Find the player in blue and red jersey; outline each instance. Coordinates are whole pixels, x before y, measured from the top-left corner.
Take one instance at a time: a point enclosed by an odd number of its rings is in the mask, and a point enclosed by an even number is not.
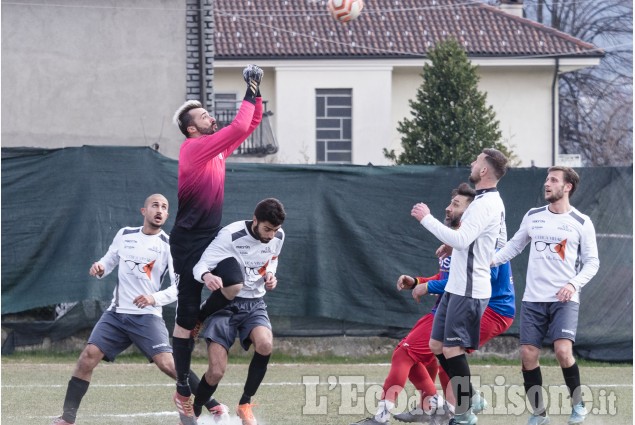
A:
[[[170,235],[170,246],[178,283],[178,298],[176,320],[173,335],[173,351],[177,376],[177,390],[174,398],[182,425],[193,425],[197,423],[193,411],[191,390],[188,384],[191,355],[194,345],[191,332],[196,326],[200,309],[202,284],[193,277],[193,269],[205,249],[216,236],[220,229],[224,197],[225,161],[239,145],[249,137],[261,121],[263,109],[259,87],[263,74],[262,70],[254,65],[249,65],[242,72],[247,85],[246,94],[238,112],[231,124],[217,131],[217,122],[198,101],[186,101],[175,113],[174,120],[183,134],[187,137],[180,147],[178,175],[178,208],[175,224]],[[208,309],[217,310],[228,304],[237,291],[233,288],[228,293],[227,288],[220,288],[212,294]],[[241,282],[224,282],[224,286],[234,285],[240,287]],[[203,385],[207,384],[203,378]]]
[[[354,423],[361,425],[375,425],[388,422],[392,409],[408,378],[421,393],[422,406],[413,411],[395,415],[395,419],[405,422],[429,422],[433,413],[441,420],[446,419],[452,409],[438,397],[434,380],[438,375],[447,400],[452,406],[455,401],[448,383],[450,379],[443,369],[438,367],[437,358],[431,350],[429,344],[433,320],[440,298],[438,297],[430,313],[418,320],[407,336],[402,339],[393,352],[390,371],[384,382],[382,395],[376,415]],[[481,321],[480,336],[481,345],[505,331],[512,325],[515,312],[514,290],[509,262],[491,270],[492,296]],[[448,280],[451,260],[449,256],[440,256],[439,261],[439,273],[430,277],[413,277],[401,274],[397,282],[397,290],[412,289],[412,295],[418,302],[425,294],[438,295],[443,294]],[[452,200],[446,209],[445,224],[451,228],[458,228],[464,212],[477,193],[464,182],[452,192]],[[479,400],[481,410],[486,406]]]

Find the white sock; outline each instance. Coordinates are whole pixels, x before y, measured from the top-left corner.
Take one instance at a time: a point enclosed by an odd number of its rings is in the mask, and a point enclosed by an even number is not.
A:
[[[390,410],[394,407],[394,403],[390,401],[386,400],[380,400],[378,406],[377,412],[375,416],[375,421],[382,423],[387,423],[390,418]]]

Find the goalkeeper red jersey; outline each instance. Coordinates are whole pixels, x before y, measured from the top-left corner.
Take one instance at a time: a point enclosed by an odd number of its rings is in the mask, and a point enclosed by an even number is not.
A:
[[[262,99],[257,96],[255,105],[244,99],[235,118],[232,123],[211,135],[207,135],[197,138],[189,138],[184,141],[180,149],[178,175],[178,207],[175,226],[191,230],[210,230],[220,227],[224,197],[225,169],[226,158],[252,133],[261,121],[262,117]]]

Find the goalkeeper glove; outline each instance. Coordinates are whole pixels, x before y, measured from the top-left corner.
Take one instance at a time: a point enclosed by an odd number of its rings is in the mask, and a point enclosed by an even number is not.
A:
[[[255,103],[255,97],[259,97],[261,96],[259,88],[260,83],[262,79],[264,73],[262,69],[255,65],[250,64],[243,69],[243,78],[247,84],[247,91],[245,96],[245,100]]]
[[[253,64],[248,64],[243,70],[243,77],[245,82],[249,84],[250,80],[254,80],[258,85],[261,83],[264,72],[261,68]]]

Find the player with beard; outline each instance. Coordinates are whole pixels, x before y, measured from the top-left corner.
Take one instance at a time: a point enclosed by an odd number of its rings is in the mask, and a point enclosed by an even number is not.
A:
[[[403,422],[426,423],[436,424],[446,422],[450,416],[455,400],[448,385],[449,377],[443,370],[438,368],[437,359],[430,349],[429,342],[435,312],[440,299],[439,295],[443,294],[448,277],[452,257],[439,256],[439,273],[431,277],[413,277],[401,274],[397,282],[397,290],[412,289],[412,297],[418,302],[422,296],[428,294],[437,296],[437,300],[430,313],[422,317],[394,350],[390,370],[383,387],[383,396],[376,415],[356,423],[362,425],[370,425],[386,423],[390,417],[390,411],[408,378],[421,393],[421,403],[416,409],[395,415],[395,419]],[[509,262],[491,269],[492,296],[481,321],[480,343],[484,344],[496,336],[506,331],[512,325],[515,309],[513,282]],[[449,228],[458,229],[464,211],[474,199],[476,192],[464,182],[452,191],[451,202],[445,210],[445,223]],[[438,396],[434,381],[438,375],[448,403]],[[487,406],[479,395],[477,414]]]
[[[450,229],[431,215],[429,207],[422,202],[413,206],[410,215],[445,244],[454,248],[448,281],[435,315],[429,346],[450,378],[453,392],[456,398],[455,415],[449,423],[473,425],[478,421],[472,410],[474,392],[471,383],[471,374],[466,355],[466,350],[479,348],[480,322],[492,292],[490,263],[496,249],[506,242],[505,208],[496,186],[507,170],[507,158],[498,150],[489,148],[483,150],[471,165],[470,181],[474,183],[477,195],[465,212],[458,229]]]
[[[208,343],[208,368],[199,386],[194,402],[194,411],[196,415],[200,414],[203,404],[213,395],[226,369],[229,350],[237,337],[246,351],[253,342],[254,354],[250,363],[244,389],[236,411],[244,425],[257,425],[252,410],[251,398],[256,392],[265,375],[272,350],[273,335],[264,300],[265,293],[276,288],[277,282],[276,274],[280,252],[284,242],[285,234],[281,227],[286,217],[283,205],[277,199],[267,198],[257,204],[251,221],[239,221],[225,226],[214,240],[205,250],[200,260],[194,268],[194,277],[212,291],[226,287],[227,282],[237,284],[242,288],[229,304],[217,311],[209,309],[213,294],[201,309],[203,319],[210,314],[203,326],[201,333]]]
[[[177,373],[176,391],[174,399],[182,425],[196,425],[197,421],[192,408],[192,392],[188,383],[192,352],[194,345],[193,332],[196,328],[201,300],[202,283],[193,278],[192,270],[204,250],[216,236],[220,228],[224,198],[225,161],[239,145],[249,137],[261,121],[263,109],[259,86],[264,72],[256,65],[249,65],[243,71],[243,77],[247,85],[246,93],[239,110],[231,124],[217,131],[217,122],[198,101],[186,101],[175,113],[174,122],[187,138],[181,145],[178,164],[178,208],[175,224],[170,234],[170,243],[178,285],[178,302],[173,337],[174,357]],[[240,288],[227,288],[213,292],[212,308],[217,310],[228,304],[231,298]],[[210,413],[217,415],[225,414],[226,407],[212,400],[214,406]]]
[[[589,282],[599,269],[599,260],[594,226],[590,218],[571,206],[570,200],[580,181],[578,174],[570,167],[550,167],[544,184],[545,198],[549,205],[529,210],[524,217],[519,229],[511,240],[493,257],[493,264],[499,264],[510,260],[522,252],[526,245],[530,244],[525,291],[522,300],[520,322],[520,349],[525,390],[533,411],[527,425],[543,425],[549,423],[542,397],[542,376],[539,363],[540,351],[543,341],[547,337],[553,341],[555,353],[569,391],[573,408],[568,424],[583,423],[587,413],[580,391],[580,373],[572,351],[577,329],[581,288]]]

